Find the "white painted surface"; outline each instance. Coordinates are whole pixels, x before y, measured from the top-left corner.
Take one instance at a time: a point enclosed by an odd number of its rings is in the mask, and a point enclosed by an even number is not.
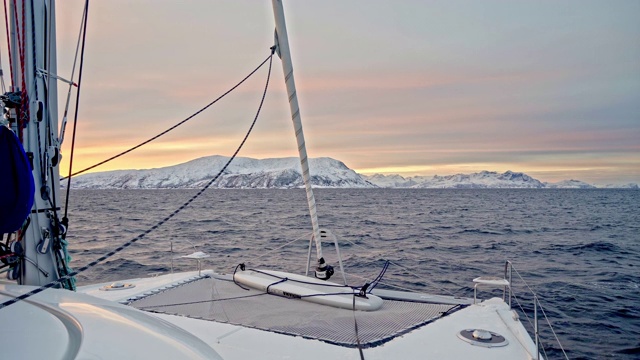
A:
[[[349,287],[300,275],[276,271],[261,270],[258,272],[250,270],[236,272],[234,277],[237,282],[257,290],[267,292],[267,288],[271,294],[287,297],[297,296],[306,301],[324,305],[346,309],[353,309],[365,311],[373,311],[378,309],[383,305],[383,300],[377,296],[369,294],[364,298],[356,296],[354,305],[354,298],[353,293],[358,294]],[[330,295],[330,294],[350,292],[351,294]],[[278,282],[282,279],[289,279],[290,281]]]
[[[476,305],[472,305],[392,340],[380,346],[364,350],[365,359],[472,359],[476,360],[503,359],[532,359],[535,352],[535,347],[529,335],[507,304],[497,297]],[[302,357],[306,359],[360,359],[357,349],[337,346],[314,340],[222,323],[163,314],[151,314],[182,328],[187,332],[197,337],[212,348],[225,359],[297,359]],[[129,290],[122,290],[127,296],[139,293],[148,293],[163,287],[193,278],[198,272],[172,274],[144,279],[124,280],[136,284],[136,288]],[[509,344],[503,347],[488,348],[472,345],[458,338],[457,334],[463,329],[483,329],[499,334],[507,339]],[[101,284],[79,289],[104,298],[113,296],[117,291],[97,291]],[[210,271],[203,271],[203,274],[219,276]],[[264,309],[266,315],[270,309]]]
[[[137,309],[67,290],[49,289],[36,295],[0,310],[0,347],[3,359],[222,359],[213,349],[194,335],[170,323]],[[32,290],[32,286],[0,285],[0,301],[4,301]]]

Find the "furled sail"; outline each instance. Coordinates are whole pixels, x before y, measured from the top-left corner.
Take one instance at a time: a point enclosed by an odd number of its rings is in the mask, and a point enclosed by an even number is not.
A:
[[[0,126],[0,234],[15,232],[20,228],[29,215],[33,204],[35,188],[30,164],[22,145],[14,133],[5,126]]]

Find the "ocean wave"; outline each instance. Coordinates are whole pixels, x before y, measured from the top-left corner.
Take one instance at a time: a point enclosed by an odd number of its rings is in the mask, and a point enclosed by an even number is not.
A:
[[[342,257],[351,282],[362,285],[363,278],[375,278],[387,259],[394,261],[382,281],[409,289],[473,297],[473,278],[480,276],[503,276],[505,259],[512,260],[518,271],[538,294],[571,359],[616,357],[624,360],[637,358],[639,326],[637,305],[640,294],[640,245],[638,241],[640,192],[595,191],[591,192],[504,191],[478,192],[481,197],[473,197],[474,191],[429,191],[429,197],[417,197],[414,190],[381,190],[359,191],[320,189],[317,194],[321,227],[328,227],[340,240]],[[113,258],[78,276],[80,284],[113,281],[171,270],[170,241],[174,243],[174,255],[188,255],[194,246],[212,256],[203,266],[228,273],[240,262],[255,260],[256,265],[293,272],[304,272],[310,235],[310,220],[302,191],[267,190],[259,191],[230,190],[220,191],[208,191],[175,218]],[[68,238],[76,269],[144,232],[193,195],[195,190],[136,190],[126,191],[72,190],[75,201],[70,209],[71,226]],[[523,283],[514,278],[513,287],[526,311],[532,311],[532,299]],[[324,243],[322,252],[328,262],[337,268],[337,257],[331,243]],[[175,271],[196,269],[194,260],[174,261]],[[545,347],[550,358],[562,357],[557,348],[547,342]],[[480,297],[501,296],[501,292],[482,291]],[[540,329],[544,338],[554,338],[548,330]],[[282,249],[278,248],[297,237],[301,239]],[[301,206],[291,206],[301,200]]]

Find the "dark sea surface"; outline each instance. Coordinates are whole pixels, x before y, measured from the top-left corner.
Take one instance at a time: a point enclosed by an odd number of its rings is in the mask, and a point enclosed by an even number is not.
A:
[[[539,296],[546,314],[570,359],[640,359],[640,191],[604,189],[587,190],[559,189],[422,189],[315,189],[321,226],[337,235],[351,285],[361,285],[378,274],[387,259],[393,262],[383,279],[384,283],[425,292],[473,297],[472,279],[479,276],[503,276],[505,260],[511,260],[516,270]],[[196,249],[212,255],[202,267],[230,273],[241,261],[252,267],[264,267],[294,272],[304,272],[310,233],[310,222],[304,190],[208,190],[183,211],[124,251],[78,276],[79,285],[145,276],[154,273],[171,271],[171,257],[190,254]],[[195,194],[198,190],[75,190],[71,192],[69,241],[74,267],[80,267],[146,231],[171,213]],[[543,318],[540,323],[544,346],[550,359],[564,358]],[[514,273],[513,289],[526,312],[532,313],[532,298],[525,285]],[[176,271],[197,269],[192,260],[176,259],[172,262]],[[324,244],[324,256],[338,269],[335,252],[332,244]],[[479,296],[485,298],[503,293],[480,289]]]

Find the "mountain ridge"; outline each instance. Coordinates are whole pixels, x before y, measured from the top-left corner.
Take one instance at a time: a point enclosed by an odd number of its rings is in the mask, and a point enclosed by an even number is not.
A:
[[[312,186],[323,188],[534,188],[539,189],[562,188],[575,188],[586,189],[599,187],[579,180],[565,180],[553,183],[542,182],[522,172],[507,171],[503,173],[488,171],[466,174],[403,177],[397,174],[386,175],[376,174],[368,176],[360,174],[349,168],[341,161],[326,157],[309,159]],[[200,188],[207,184],[226,164],[229,158],[224,156],[213,155],[199,158],[183,163],[166,167],[136,170],[116,170],[79,175],[72,182],[72,187],[82,189],[161,189]],[[240,189],[255,188],[263,189],[268,188],[286,189],[303,187],[300,162],[297,157],[258,159],[237,156],[216,182],[212,184],[212,188],[236,188]],[[639,189],[638,184],[631,183],[623,185],[606,185],[599,188],[616,188]]]

